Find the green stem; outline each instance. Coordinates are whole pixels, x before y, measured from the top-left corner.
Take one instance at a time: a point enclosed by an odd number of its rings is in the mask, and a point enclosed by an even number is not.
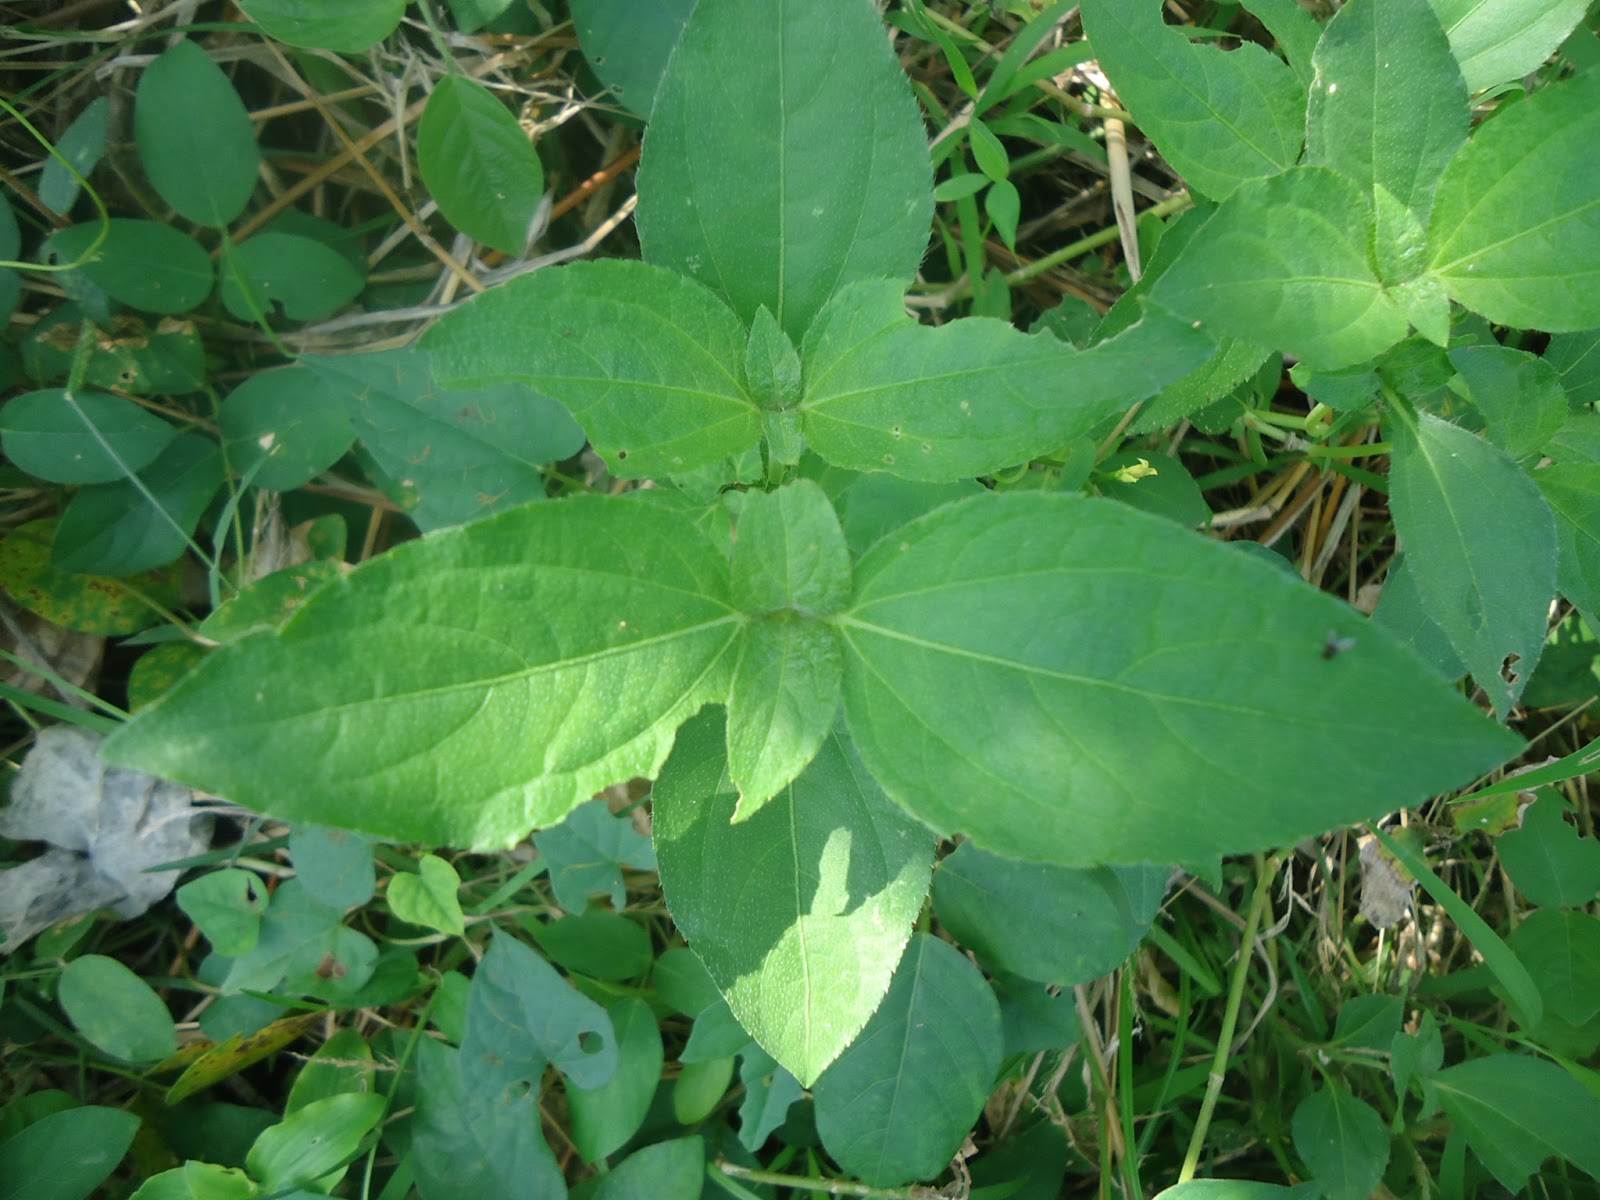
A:
[[[1257,936],[1270,900],[1271,887],[1285,856],[1286,851],[1279,851],[1263,864],[1257,854],[1258,879],[1243,933],[1215,1055],[1205,1095],[1179,1177],[1179,1184],[1193,1179],[1204,1145],[1206,1136],[1224,1081],[1240,1013],[1245,984],[1254,953]]]
[[[735,1164],[719,1160],[707,1165],[707,1174],[715,1181],[718,1174],[751,1182],[839,1196],[865,1197],[869,1200],[926,1200],[939,1194],[936,1190],[915,1186],[908,1188],[879,1188],[847,1180],[822,1179],[743,1167]]]
[[[1007,282],[1013,285],[1027,281],[1063,263],[1117,240],[1119,232],[1116,226],[1112,225],[1020,267],[1005,276]],[[1193,203],[1186,191],[1152,206],[1144,212],[1161,218],[1182,211]]]

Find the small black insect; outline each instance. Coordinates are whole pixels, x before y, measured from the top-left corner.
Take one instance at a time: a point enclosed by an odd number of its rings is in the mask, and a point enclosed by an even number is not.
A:
[[[1356,646],[1356,639],[1352,637],[1340,637],[1335,630],[1329,629],[1322,651],[1322,659],[1331,660]]]

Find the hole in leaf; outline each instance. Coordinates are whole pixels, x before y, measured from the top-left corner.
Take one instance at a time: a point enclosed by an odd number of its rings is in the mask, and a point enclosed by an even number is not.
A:
[[[583,1031],[578,1038],[579,1048],[587,1055],[599,1054],[604,1048],[604,1039],[597,1031]]]

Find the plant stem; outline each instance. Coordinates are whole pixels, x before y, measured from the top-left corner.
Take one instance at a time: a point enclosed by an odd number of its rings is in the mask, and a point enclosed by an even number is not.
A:
[[[1051,253],[1017,268],[1005,276],[1007,282],[1013,285],[1027,281],[1063,263],[1099,247],[1116,241],[1120,234],[1114,224]],[[1186,191],[1149,207],[1145,212],[1161,218],[1189,207],[1193,202]]]
[[[1243,993],[1262,920],[1269,903],[1272,884],[1287,852],[1279,851],[1263,864],[1257,854],[1258,879],[1242,936],[1222,1026],[1218,1036],[1216,1052],[1205,1095],[1178,1180],[1181,1184],[1193,1179],[1225,1077],[1241,1006]]]
[[[878,1188],[852,1181],[814,1178],[748,1168],[719,1160],[707,1165],[707,1174],[714,1180],[717,1173],[733,1178],[794,1189],[818,1192],[830,1195],[864,1197],[870,1200],[924,1200],[938,1195],[938,1191],[918,1186],[907,1188]]]

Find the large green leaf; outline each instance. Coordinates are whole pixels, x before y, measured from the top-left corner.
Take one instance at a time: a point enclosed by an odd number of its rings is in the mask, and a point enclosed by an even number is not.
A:
[[[489,292],[442,320],[425,339],[439,380],[454,387],[512,380],[532,386],[567,407],[615,475],[628,478],[684,474],[756,446],[760,435],[760,413],[738,374],[747,339],[738,318],[709,290],[676,273],[637,262],[603,261],[533,272]]]
[[[1389,1157],[1389,1133],[1380,1114],[1337,1082],[1331,1082],[1304,1098],[1295,1108],[1292,1126],[1295,1147],[1327,1200],[1367,1200],[1383,1176]]]
[[[741,508],[731,560],[733,596],[740,610],[761,616],[750,624],[742,641],[728,700],[730,770],[742,796],[738,813],[742,820],[797,776],[811,760],[836,719],[842,676],[841,654],[836,633],[820,619],[842,609],[850,594],[850,556],[836,515],[820,486],[803,478],[777,491],[748,493]]]
[[[1381,285],[1369,253],[1373,220],[1371,204],[1347,178],[1324,167],[1298,167],[1272,178],[1244,182],[1192,238],[1172,266],[1152,285],[1152,299],[1182,316],[1205,322],[1214,332],[1292,352],[1310,366],[1329,370],[1365,362],[1400,340],[1408,333],[1408,319]]]
[[[1590,72],[1541,90],[1488,121],[1450,163],[1439,185],[1429,231],[1431,268],[1455,300],[1496,322],[1554,332],[1584,330],[1600,324],[1600,157],[1591,152],[1600,141],[1600,73]]]
[[[1326,26],[1314,56],[1315,74],[1307,116],[1307,163],[1333,168],[1358,183],[1369,196],[1380,185],[1425,223],[1440,172],[1466,140],[1470,115],[1466,87],[1439,22],[1427,0],[1351,0]]]
[[[1441,1071],[1433,1079],[1441,1105],[1484,1166],[1508,1191],[1517,1192],[1548,1157],[1556,1156],[1564,1159],[1600,1179],[1600,1141],[1593,1135],[1600,1126],[1600,1100],[1569,1073],[1550,1062],[1512,1055],[1492,1055],[1469,1060]]]
[[[223,463],[217,445],[192,431],[178,435],[131,480],[84,487],[70,500],[57,525],[53,565],[64,572],[127,576],[166,565],[182,554],[202,515],[223,480]]]
[[[1591,0],[1543,0],[1533,5],[1524,0],[1431,0],[1470,90],[1477,91],[1523,77],[1539,67],[1583,19]]]
[[[1600,892],[1600,843],[1594,836],[1584,835],[1564,820],[1560,798],[1546,793],[1524,812],[1522,825],[1496,839],[1500,862],[1518,889],[1532,904],[1554,906],[1580,906],[1592,903]]]
[[[947,505],[880,542],[857,563],[854,606],[837,619],[846,651],[845,712],[861,756],[892,797],[941,833],[968,832],[981,847],[1012,857],[1072,865],[1192,861],[1198,856],[1277,845],[1417,801],[1504,759],[1519,744],[1441,684],[1385,631],[1271,565],[1112,502],[1016,492]],[[1356,640],[1343,654],[1325,657],[1329,636]]]
[[[272,38],[294,46],[355,54],[364,51],[393,32],[400,23],[406,5],[405,0],[345,0],[332,4],[324,0],[243,0],[241,6]]]
[[[1508,944],[1538,985],[1546,1016],[1553,1015],[1575,1026],[1583,1025],[1600,1011],[1600,920],[1587,912],[1548,908],[1533,912],[1509,934]]]
[[[426,1200],[455,1200],[463,1196],[492,1196],[506,1200],[558,1200],[567,1193],[561,1172],[544,1138],[538,1104],[540,1079],[527,1089],[491,1089],[482,1086],[474,1066],[463,1061],[461,1052],[425,1036],[417,1047],[416,1114],[413,1120],[412,1155],[418,1190]]]
[[[608,783],[657,772],[679,723],[701,706],[726,695],[726,650],[735,642],[742,620],[729,606],[727,564],[685,516],[643,501],[588,496],[530,507],[401,546],[318,593],[281,628],[218,649],[181,687],[145,709],[107,745],[107,755],[291,818],[329,821],[400,840],[452,846],[510,846],[535,826],[550,825]]]
[[[1279,173],[1299,157],[1304,128],[1305,93],[1291,69],[1261,46],[1247,42],[1226,53],[1218,47],[1194,44],[1180,30],[1164,25],[1158,0],[1092,0],[1081,5],[1085,30],[1117,94],[1172,165],[1194,190],[1216,199],[1226,197],[1244,180]]]
[[[596,75],[609,87],[614,98],[640,116],[649,117],[666,64],[695,5],[695,0],[572,0],[569,6],[579,42]]]
[[[1154,313],[1116,337],[1083,352],[1047,334],[1025,335],[1003,321],[973,317],[936,328],[919,325],[905,315],[902,287],[890,281],[874,281],[840,291],[808,331],[803,350],[802,430],[811,449],[832,464],[856,470],[886,471],[908,479],[938,482],[969,478],[1021,463],[1059,448],[1201,364],[1211,349],[1209,339],[1185,324]]]
[[[337,250],[313,237],[270,231],[258,234],[242,244],[229,243],[224,249],[219,295],[228,311],[242,322],[275,316],[279,309],[291,320],[304,321],[316,320],[337,311],[359,294],[365,284],[364,272]]]
[[[332,391],[379,469],[390,474],[394,496],[424,531],[498,513],[544,496],[543,471],[548,463],[576,454],[583,445],[583,434],[559,405],[519,383],[504,383],[460,391],[435,384],[428,355],[413,349],[354,355],[304,358],[301,362],[322,377],[322,392]]]
[[[108,222],[108,234],[93,258],[81,268],[85,276],[114,299],[131,307],[158,314],[175,314],[189,311],[205,301],[215,284],[216,272],[204,249],[193,239],[167,225],[145,220],[114,218]],[[40,252],[60,264],[77,262],[102,233],[99,221],[71,226],[52,235]]]
[[[544,174],[537,152],[516,118],[492,92],[467,76],[451,74],[441,79],[428,100],[417,130],[418,168],[444,216],[460,230],[480,242],[511,255],[523,254],[544,192]]]
[[[1457,347],[1447,355],[1469,397],[1486,422],[1485,436],[1518,462],[1535,459],[1561,430],[1569,414],[1569,400],[1556,369],[1545,360],[1499,344]]]
[[[655,1015],[643,999],[636,996],[624,996],[609,1005],[608,1014],[615,1032],[618,1057],[615,1073],[604,1083],[590,1090],[569,1084],[566,1093],[573,1142],[586,1162],[597,1163],[625,1145],[641,1127],[659,1085],[664,1053]]]
[[[976,952],[981,960],[1019,977],[1068,987],[1093,980],[1115,969],[1128,957],[1149,928],[1170,870],[1165,867],[1064,867],[1038,862],[1023,862],[986,853],[968,841],[942,862],[934,879],[933,898],[940,922],[964,945]],[[1141,903],[1147,874],[1156,882],[1154,907]]]
[[[140,1128],[140,1120],[135,1114],[108,1107],[85,1105],[43,1116],[0,1144],[0,1197],[4,1200],[83,1200],[94,1192],[121,1160]]]
[[[149,64],[141,76],[136,95],[134,124],[140,162],[154,189],[182,216],[201,225],[226,226],[242,213],[255,188],[260,161],[254,128],[239,96],[220,68],[196,44],[184,39]]]
[[[1470,432],[1424,412],[1414,415],[1397,408],[1385,428],[1394,443],[1390,472],[1390,503],[1396,528],[1406,547],[1408,567],[1428,611],[1501,716],[1508,712],[1537,664],[1546,636],[1549,604],[1556,591],[1558,548],[1555,523],[1536,485],[1497,447]]]
[[[58,1000],[80,1034],[107,1054],[132,1064],[155,1063],[178,1051],[178,1043],[174,1023],[165,1003],[149,985],[120,961],[97,954],[87,954],[73,960],[60,975]]]
[[[177,429],[129,400],[97,391],[51,388],[28,392],[8,400],[0,411],[0,438],[11,464],[43,480],[67,484],[108,483],[124,479],[150,464],[177,437]]]
[[[796,344],[830,295],[845,283],[884,276],[909,283],[926,249],[932,212],[931,173],[922,118],[870,0],[773,0],[756,19],[741,0],[700,0],[669,63],[653,109],[638,178],[640,240],[646,261],[681,271],[723,293],[747,324],[764,304]]]
[[[840,733],[830,736],[805,772],[752,816],[733,824],[737,794],[727,775],[721,722],[715,714],[705,714],[686,725],[654,791],[654,832],[663,890],[675,922],[705,964],[742,1025],[769,1054],[808,1086],[856,1036],[881,1001],[926,893],[932,861],[932,838],[886,800]]]
[[[540,954],[508,934],[499,933],[476,969],[469,994],[461,1053],[476,1086],[489,1093],[538,1090],[546,1065],[555,1065],[575,1086],[592,1088],[604,1085],[615,1073],[618,1057],[615,1031],[606,1010],[572,986]]]
[[[823,1144],[843,1168],[873,1185],[888,1186],[935,1177],[945,1168],[982,1110],[1001,1062],[1002,1032],[998,1003],[980,972],[952,946],[924,933],[913,937],[881,1007],[861,1035],[815,1085],[816,1125]]]

